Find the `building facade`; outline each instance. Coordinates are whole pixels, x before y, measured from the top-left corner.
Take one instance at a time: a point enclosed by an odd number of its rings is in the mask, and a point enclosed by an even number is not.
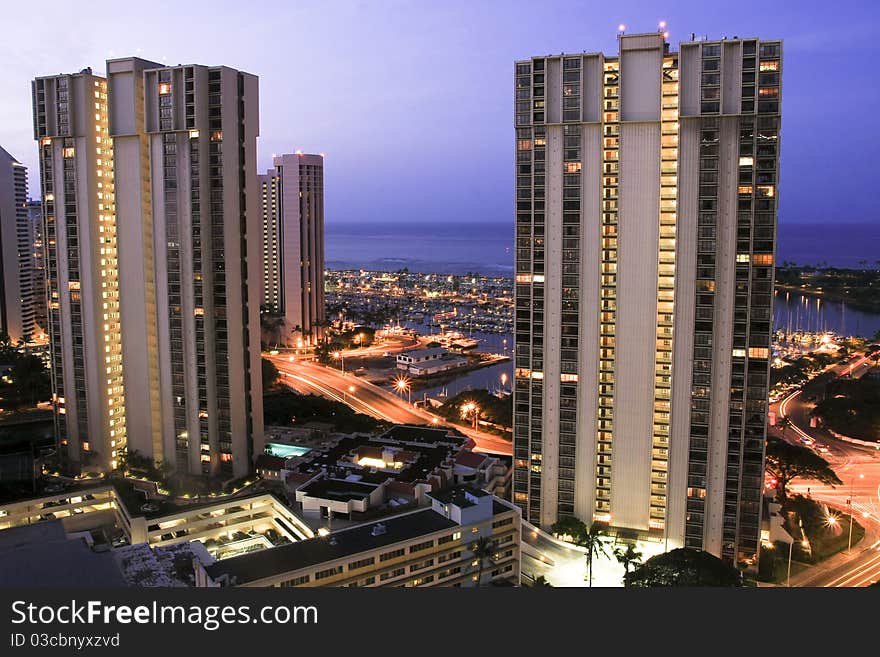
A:
[[[48,314],[46,282],[44,227],[42,209],[42,202],[38,200],[27,200],[27,207],[28,219],[32,236],[33,267],[32,271],[33,301],[35,329],[34,334],[45,339],[48,331]]]
[[[258,178],[262,207],[263,309],[267,314],[279,317],[281,321],[276,337],[281,345],[297,347],[315,345],[323,336],[325,315],[324,284],[324,236],[323,155],[295,153],[273,157],[274,168]]]
[[[515,500],[529,521],[548,528],[560,517],[573,516],[676,546],[697,547],[732,561],[752,562],[759,536],[772,310],[780,120],[781,42],[746,39],[686,42],[672,52],[663,34],[621,35],[615,57],[599,53],[540,57],[515,63],[517,183],[516,254]]]
[[[56,432],[62,457],[72,470],[114,468],[127,441],[123,387],[117,225],[114,201],[113,149],[108,130],[109,113],[106,81],[87,68],[78,73],[38,78],[33,83],[34,132],[39,148],[43,209],[51,373]]]
[[[521,573],[521,516],[518,508],[485,492],[464,485],[429,494],[431,507],[403,513],[266,550],[196,566],[196,587],[236,586],[255,587],[385,587],[470,587],[503,581],[518,586]],[[474,553],[482,538],[492,549],[491,556],[480,558]]]
[[[56,169],[43,168],[44,205],[50,292],[65,302],[73,246],[58,241],[55,226],[62,217],[65,227],[88,220],[95,222],[77,236],[79,252],[90,252],[96,291],[89,296],[90,312],[68,313],[63,306],[57,318],[59,343],[52,334],[54,384],[60,385],[67,369],[80,367],[85,374],[76,387],[76,401],[97,398],[113,389],[114,405],[94,406],[88,420],[110,425],[94,465],[113,468],[123,447],[187,474],[238,477],[253,471],[252,454],[262,451],[262,399],[259,344],[260,257],[255,157],[258,128],[258,84],[255,76],[225,67],[184,66],[168,67],[136,58],[107,61],[107,80],[88,74],[39,78],[34,83],[36,137],[77,161],[72,179],[91,194],[79,194],[76,201],[94,200],[94,207],[74,208],[66,194],[61,213]],[[68,408],[72,398],[58,391],[59,427],[74,463],[84,441],[92,453],[97,433],[86,425],[73,423]],[[103,343],[108,350],[107,373],[94,355]],[[89,334],[104,329],[103,339],[79,341],[76,334]],[[73,349],[66,348],[65,331],[71,334]],[[67,141],[82,138],[82,148]]]
[[[37,329],[35,321],[35,293],[33,275],[34,262],[33,253],[33,233],[27,207],[27,169],[6,151],[0,147],[0,332],[7,334],[13,343],[30,341]]]

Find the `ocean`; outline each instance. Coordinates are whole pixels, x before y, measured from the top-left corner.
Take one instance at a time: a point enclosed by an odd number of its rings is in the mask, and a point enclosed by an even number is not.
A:
[[[514,239],[512,223],[472,223],[422,224],[415,222],[408,224],[392,223],[358,224],[326,224],[326,266],[335,269],[363,269],[395,271],[405,267],[415,272],[464,274],[470,271],[492,276],[512,276],[514,269]],[[863,266],[880,267],[880,224],[783,224],[779,225],[777,262],[857,268]],[[798,330],[830,330],[845,335],[871,336],[880,329],[880,314],[859,311],[835,302],[820,302],[794,293],[777,296],[774,315],[776,328]]]
[[[405,267],[411,271],[461,274],[472,272],[498,276],[512,275],[514,268],[514,223],[393,223],[349,224],[328,222],[325,227],[325,255],[327,267],[337,269],[366,269],[395,271]],[[779,225],[777,263],[789,261],[799,264],[825,264],[841,267],[861,267],[866,260],[868,267],[880,267],[880,224],[829,223],[825,224],[783,224]]]

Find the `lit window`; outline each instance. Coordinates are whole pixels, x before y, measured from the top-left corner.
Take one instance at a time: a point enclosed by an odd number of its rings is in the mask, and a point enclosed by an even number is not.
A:
[[[747,167],[753,166],[753,157],[749,156],[744,156],[746,157],[740,157],[739,160],[739,166],[749,166]]]
[[[578,374],[570,374],[562,373],[560,379],[561,377],[561,382],[578,382]]]
[[[738,193],[741,194],[751,194],[752,192],[752,187],[750,186],[745,185],[743,186],[739,186],[738,189]]]
[[[779,71],[779,61],[762,61],[759,66],[760,71]]]
[[[748,351],[749,358],[755,358],[764,359],[768,358],[768,348],[750,347]]]
[[[773,263],[773,258],[772,254],[757,254],[752,256],[752,260],[753,264],[757,265],[766,266],[771,266]]]
[[[199,137],[199,131],[197,130],[190,130],[189,133],[189,138],[191,139],[195,139]]]
[[[748,254],[737,254],[736,258],[736,262],[741,263],[748,263],[750,260],[750,255]]]
[[[580,162],[569,162],[565,164],[565,168],[567,173],[577,173],[581,171],[582,166]]]
[[[745,357],[746,353],[745,349],[739,348],[734,348],[732,351],[732,356],[735,358],[740,358]]]
[[[160,83],[158,86],[158,93],[163,95],[171,93],[171,83]]]

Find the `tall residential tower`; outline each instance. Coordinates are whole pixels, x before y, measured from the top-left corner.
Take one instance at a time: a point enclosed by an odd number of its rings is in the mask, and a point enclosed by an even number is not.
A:
[[[316,344],[322,336],[325,316],[324,289],[324,215],[323,192],[323,155],[298,153],[273,157],[274,168],[258,178],[262,203],[263,231],[263,307],[268,314],[279,316],[282,320],[277,337],[285,346],[306,346]]]
[[[0,332],[7,334],[14,344],[23,339],[28,342],[37,329],[35,322],[35,293],[33,277],[34,258],[33,253],[34,236],[28,213],[27,198],[27,169],[0,146]]]
[[[546,528],[565,515],[597,522],[675,547],[691,545],[730,560],[749,561],[755,557],[759,535],[772,309],[780,118],[781,43],[746,39],[686,42],[672,52],[663,34],[620,35],[617,56],[598,53],[539,57],[515,63],[517,181],[516,258],[515,498],[528,520]]]
[[[69,131],[50,123],[62,106],[72,117],[67,125],[100,118],[101,140],[96,142],[96,167],[83,162],[75,168],[74,181],[97,189],[98,230],[79,237],[79,251],[99,250],[99,274],[112,280],[118,296],[116,310],[97,323],[81,314],[61,314],[62,326],[73,334],[102,328],[113,333],[114,354],[119,356],[117,389],[124,404],[110,414],[128,428],[125,442],[111,434],[97,465],[110,468],[122,445],[155,461],[169,463],[177,472],[232,477],[251,472],[253,454],[262,450],[262,398],[259,349],[260,225],[255,173],[255,155],[258,130],[258,84],[255,76],[224,67],[184,66],[169,67],[135,58],[107,61],[108,80],[93,78],[99,95],[77,93],[62,96],[59,82],[72,76],[37,79],[34,88],[38,140],[67,140]],[[49,271],[64,251],[49,232],[58,220],[58,189],[45,197]],[[86,341],[83,366],[89,373],[79,397],[89,398],[102,393],[94,345]],[[77,358],[66,353],[63,339],[59,350],[53,345],[53,363],[65,368]],[[59,413],[63,422],[69,400],[59,393]],[[44,166],[44,187],[58,182]],[[72,148],[70,156],[83,156]]]
[[[72,469],[108,469],[116,466],[120,454],[127,444],[120,322],[120,282],[114,188],[113,149],[108,130],[108,102],[106,81],[87,68],[78,73],[38,78],[33,83],[34,132],[39,148],[44,222],[51,374],[56,430],[61,454]]]

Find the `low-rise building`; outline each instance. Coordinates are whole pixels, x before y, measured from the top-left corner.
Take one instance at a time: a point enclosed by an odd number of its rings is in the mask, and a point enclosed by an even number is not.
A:
[[[342,435],[295,461],[288,460],[289,473],[286,477],[288,493],[301,507],[303,516],[308,519],[335,517],[359,521],[412,506],[429,505],[428,493],[464,483],[493,492],[503,492],[509,479],[510,468],[498,456],[472,453],[473,441],[448,429],[398,425],[379,436],[360,434]]]
[[[195,563],[196,586],[299,587],[332,586],[361,587],[393,586],[402,587],[467,586],[501,582],[519,585],[521,564],[521,517],[517,507],[485,492],[468,486],[460,486],[429,494],[431,507],[398,514],[310,539],[276,547],[254,554],[245,554],[206,565]],[[492,554],[482,558],[476,555],[487,545]]]
[[[414,377],[426,376],[465,367],[468,363],[468,359],[464,357],[451,355],[446,348],[436,347],[411,350],[399,353],[396,360],[397,369],[405,371]]]
[[[97,549],[89,532],[70,532],[59,519],[14,527],[0,533],[0,588],[32,588],[36,586],[69,587],[123,587],[126,583],[116,562],[108,549]]]
[[[67,531],[86,531],[105,526],[117,526],[128,543],[160,546],[196,540],[208,543],[225,543],[240,535],[244,537],[271,533],[283,540],[295,541],[310,537],[315,534],[287,505],[270,493],[244,494],[185,504],[176,504],[161,500],[148,500],[133,491],[123,493],[112,484],[100,484],[13,502],[0,506],[0,530],[57,519],[62,521]]]

